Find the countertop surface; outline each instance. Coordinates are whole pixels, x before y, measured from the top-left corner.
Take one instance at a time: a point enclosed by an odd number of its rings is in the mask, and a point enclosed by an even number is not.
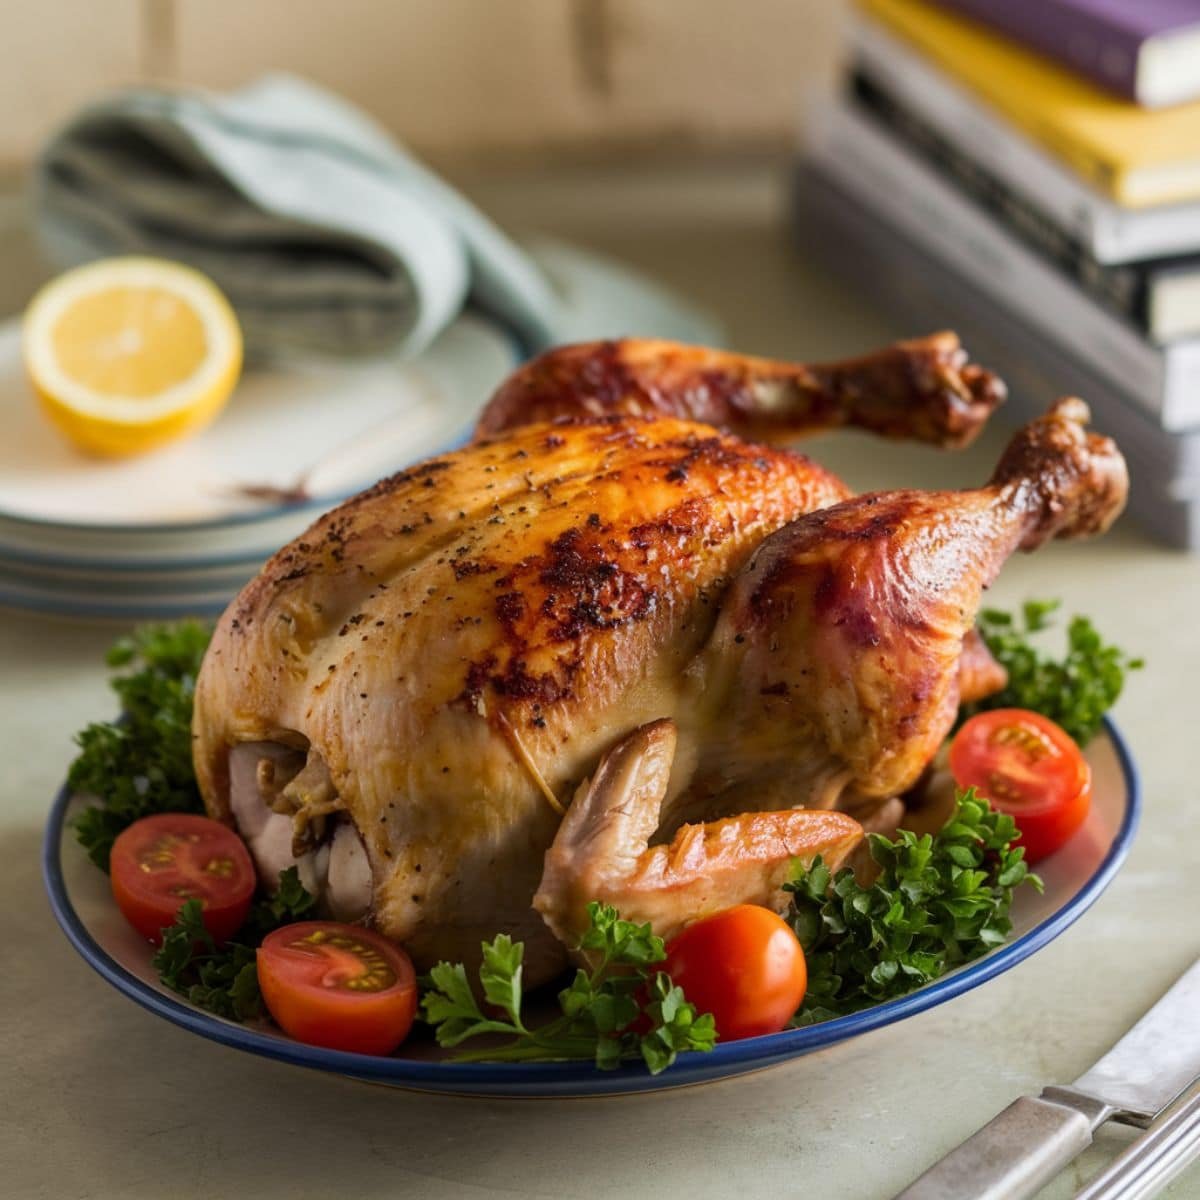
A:
[[[10,1198],[193,1197],[565,1197],[888,1197],[1018,1095],[1075,1078],[1125,1030],[1199,954],[1197,866],[1200,810],[1195,798],[1196,681],[1200,678],[1200,560],[1157,546],[1130,522],[1097,542],[1049,547],[1010,562],[990,598],[1000,604],[1054,595],[1149,663],[1132,681],[1116,713],[1144,773],[1146,812],[1132,855],[1113,885],[1075,926],[1030,960],[976,991],[907,1021],[757,1075],[665,1094],[591,1101],[503,1101],[447,1098],[391,1091],[265,1061],[204,1041],[153,1017],[110,989],[73,952],[52,921],[39,876],[38,855],[45,813],[71,755],[72,732],[113,710],[101,658],[116,629],[0,613],[0,824],[7,868],[0,880],[7,963],[0,976],[0,1194]],[[561,234],[636,263],[710,308],[726,324],[731,347],[795,358],[833,358],[919,331],[890,326],[868,306],[869,282],[836,278],[805,265],[788,245],[782,177],[757,168],[727,174],[563,175],[470,181],[468,187],[502,222]],[[967,452],[951,456],[847,433],[815,439],[805,448],[857,487],[956,486],[985,479],[1005,436],[997,427]],[[36,281],[37,263],[19,233],[0,233],[0,312],[17,311]],[[1113,1129],[1043,1194],[1066,1198],[1128,1142],[1129,1133]],[[1166,1195],[1200,1197],[1200,1174],[1193,1168]]]

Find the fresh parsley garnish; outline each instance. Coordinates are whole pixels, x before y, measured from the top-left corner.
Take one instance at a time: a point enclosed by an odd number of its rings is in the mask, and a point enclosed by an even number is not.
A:
[[[284,925],[309,917],[317,901],[301,884],[295,866],[282,872],[276,894],[255,901],[236,941],[218,947],[204,926],[200,901],[193,898],[182,904],[175,922],[164,930],[162,945],[151,960],[163,983],[197,1006],[231,1020],[245,1021],[262,1016],[263,1007],[256,967],[256,949],[267,934]]]
[[[995,609],[983,610],[977,625],[992,655],[1008,670],[1008,686],[987,699],[964,708],[964,716],[989,709],[1011,707],[1030,709],[1058,723],[1082,747],[1099,731],[1103,716],[1121,695],[1127,672],[1141,668],[1144,662],[1105,642],[1088,617],[1074,616],[1067,625],[1067,651],[1061,661],[1041,653],[1029,639],[1054,625],[1052,617],[1060,601],[1026,601],[1019,616]]]
[[[900,831],[894,841],[877,834],[868,835],[870,854],[881,870],[871,886],[860,886],[848,867],[833,875],[819,858],[808,869],[798,865],[786,889],[793,894],[789,921],[805,950],[809,985],[795,1024],[806,1025],[849,1013],[901,996],[1003,943],[1011,929],[1009,910],[1014,889],[1025,881],[1040,891],[1042,881],[1028,871],[1012,817],[990,809],[971,789],[958,795],[955,815],[936,836]]]
[[[578,969],[571,983],[557,994],[561,1015],[547,1023],[529,1029],[522,1014],[523,945],[502,934],[484,945],[478,983],[490,1012],[481,1007],[462,964],[439,963],[426,979],[421,1011],[443,1047],[454,1047],[480,1035],[500,1035],[509,1039],[494,1046],[457,1053],[455,1061],[538,1061],[593,1060],[600,1069],[613,1069],[623,1060],[640,1057],[654,1075],[662,1071],[684,1050],[708,1051],[715,1045],[716,1033],[712,1015],[699,1015],[666,973],[650,969],[666,957],[662,939],[652,934],[649,926],[622,920],[613,907],[593,902],[588,907],[590,924],[579,945],[588,952],[591,969]]]
[[[139,818],[158,812],[203,811],[192,762],[191,725],[195,680],[211,631],[197,621],[147,627],[117,642],[107,655],[107,664],[119,672],[110,683],[120,700],[121,720],[89,724],[75,739],[80,750],[67,775],[71,790],[94,797],[97,802],[82,810],[72,821],[76,835],[95,864],[107,871],[112,843],[122,830]]]
[[[181,906],[175,922],[164,930],[162,945],[154,955],[152,963],[162,982],[197,1006],[226,1018],[242,1021],[262,1015],[262,1003],[258,985],[255,948],[239,942],[228,943],[219,950],[203,925],[201,902],[193,897]]]

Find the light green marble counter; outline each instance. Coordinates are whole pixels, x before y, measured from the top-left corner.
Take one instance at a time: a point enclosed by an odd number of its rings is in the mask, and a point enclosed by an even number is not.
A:
[[[543,1102],[446,1099],[384,1090],[264,1061],[203,1041],[149,1015],[112,991],[77,958],[51,920],[36,864],[43,820],[81,723],[111,711],[100,660],[113,629],[0,614],[0,839],[7,869],[0,880],[0,911],[6,915],[6,964],[0,980],[0,1196],[22,1199],[290,1197],[610,1197],[886,1197],[1019,1094],[1078,1076],[1200,952],[1196,694],[1200,671],[1200,561],[1155,546],[1130,524],[1097,543],[1054,547],[1011,562],[994,593],[999,603],[1055,594],[1149,661],[1117,712],[1145,772],[1146,816],[1130,860],[1108,892],[1068,933],[1007,975],[934,1011],[765,1073],[671,1094],[596,1101]],[[847,283],[809,270],[790,251],[780,215],[782,188],[761,170],[734,175],[612,177],[584,174],[478,182],[473,190],[502,220],[571,236],[653,270],[720,314],[739,349],[799,357],[834,357],[905,334],[873,315]],[[1004,435],[996,430],[958,457],[843,434],[811,442],[811,452],[858,487],[954,485],[984,479]],[[0,299],[11,310],[33,286],[33,261],[16,239],[1,237]],[[1125,1144],[1128,1134],[1114,1130],[1044,1194],[1063,1199]],[[1173,1187],[1172,1197],[1200,1196],[1196,1170]]]

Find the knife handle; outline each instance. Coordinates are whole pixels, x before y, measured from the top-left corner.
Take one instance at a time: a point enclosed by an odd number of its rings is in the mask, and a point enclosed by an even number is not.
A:
[[[1039,1097],[1021,1097],[899,1193],[895,1200],[958,1200],[969,1195],[974,1200],[1027,1200],[1092,1143],[1094,1131],[1113,1111],[1109,1106],[1068,1089],[1047,1087]]]

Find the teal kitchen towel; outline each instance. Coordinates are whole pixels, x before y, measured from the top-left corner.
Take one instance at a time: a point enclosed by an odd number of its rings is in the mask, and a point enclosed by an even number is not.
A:
[[[119,93],[78,113],[45,147],[35,169],[35,218],[42,245],[61,268],[113,254],[145,253],[188,262],[212,277],[230,297],[243,324],[248,350],[268,353],[311,350],[352,355],[388,349],[417,353],[456,317],[468,299],[501,319],[531,351],[562,339],[561,303],[541,269],[477,208],[400,148],[374,121],[339,97],[297,78],[275,74],[228,96],[143,88]]]

